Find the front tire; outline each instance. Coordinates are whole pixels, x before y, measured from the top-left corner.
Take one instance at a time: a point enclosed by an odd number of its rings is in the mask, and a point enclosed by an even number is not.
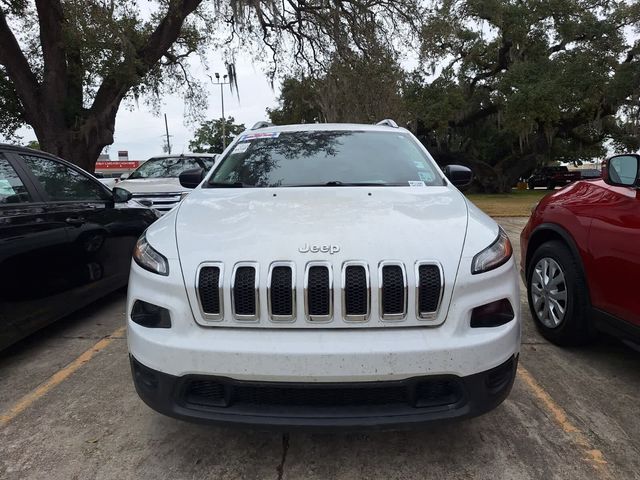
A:
[[[559,241],[551,241],[543,244],[534,252],[527,274],[528,301],[532,316],[538,329],[544,337],[553,343],[563,346],[583,344],[590,339],[590,330],[587,307],[588,302],[586,282],[580,266],[572,253],[565,244]]]

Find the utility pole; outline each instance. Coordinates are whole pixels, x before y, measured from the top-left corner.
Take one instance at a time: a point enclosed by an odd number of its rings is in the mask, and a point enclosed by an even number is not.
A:
[[[222,133],[223,151],[226,147],[226,120],[224,110],[224,93],[223,86],[231,83],[227,80],[228,76],[227,74],[223,75],[223,79],[224,80],[220,81],[220,74],[216,71],[215,76],[217,81],[212,83],[215,85],[220,85],[221,96],[222,118]]]
[[[164,115],[165,124],[166,138],[168,154],[169,154],[170,156],[171,152],[170,135],[169,134],[167,118],[166,113]]]

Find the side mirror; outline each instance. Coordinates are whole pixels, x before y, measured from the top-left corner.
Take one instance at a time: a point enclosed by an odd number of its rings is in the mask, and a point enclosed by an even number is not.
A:
[[[125,189],[120,187],[114,187],[112,190],[113,201],[116,203],[125,203],[132,199],[133,196],[132,193]]]
[[[449,179],[454,186],[461,188],[468,186],[471,182],[473,178],[473,173],[469,168],[459,165],[448,165],[444,167],[444,172],[445,176]]]
[[[202,181],[206,173],[204,169],[200,168],[196,168],[183,171],[179,176],[180,183],[183,187],[192,189],[197,187]]]
[[[121,179],[119,180],[126,180],[129,176],[129,174],[127,173],[122,173],[119,178]]]
[[[639,185],[640,161],[640,155],[634,154],[624,154],[611,157],[606,163],[606,173],[604,177],[607,183],[613,185],[631,187]]]

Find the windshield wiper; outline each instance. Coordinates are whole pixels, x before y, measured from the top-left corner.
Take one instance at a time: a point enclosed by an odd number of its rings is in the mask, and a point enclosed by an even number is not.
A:
[[[212,187],[221,188],[243,188],[245,185],[241,182],[235,182],[231,183],[223,182],[210,182],[209,181],[208,186]]]
[[[401,184],[386,183],[384,182],[344,182],[335,180],[324,183],[310,184],[300,184],[282,185],[288,187],[312,187],[335,186],[345,187],[360,186],[397,186]]]

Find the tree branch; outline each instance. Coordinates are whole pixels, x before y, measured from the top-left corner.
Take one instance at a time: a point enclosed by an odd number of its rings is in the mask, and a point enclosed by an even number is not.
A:
[[[187,16],[197,8],[203,0],[171,0],[166,14],[149,37],[145,44],[136,51],[133,58],[127,56],[120,67],[115,69],[116,73],[105,78],[97,92],[91,110],[98,115],[107,114],[115,115],[120,102],[131,86],[135,84],[147,74],[155,64],[160,61],[162,57],[179,37],[182,27]],[[129,70],[133,67],[132,76],[121,75],[122,71]]]
[[[496,63],[492,69],[478,74],[472,79],[469,87],[471,91],[473,91],[478,81],[491,77],[509,68],[511,61],[509,54],[513,44],[513,42],[503,36],[502,39],[502,45],[498,51],[498,57]]]
[[[7,24],[4,12],[0,8],[0,63],[4,66],[11,81],[23,105],[27,117],[31,120],[37,118],[37,114],[39,107],[38,95],[39,89],[38,81],[20,47],[13,33]]]
[[[67,72],[65,48],[62,27],[65,20],[61,2],[57,0],[36,0],[36,5],[40,31],[40,42],[43,54],[44,69],[43,92],[46,97],[59,104],[63,104],[66,97],[66,88]]]

